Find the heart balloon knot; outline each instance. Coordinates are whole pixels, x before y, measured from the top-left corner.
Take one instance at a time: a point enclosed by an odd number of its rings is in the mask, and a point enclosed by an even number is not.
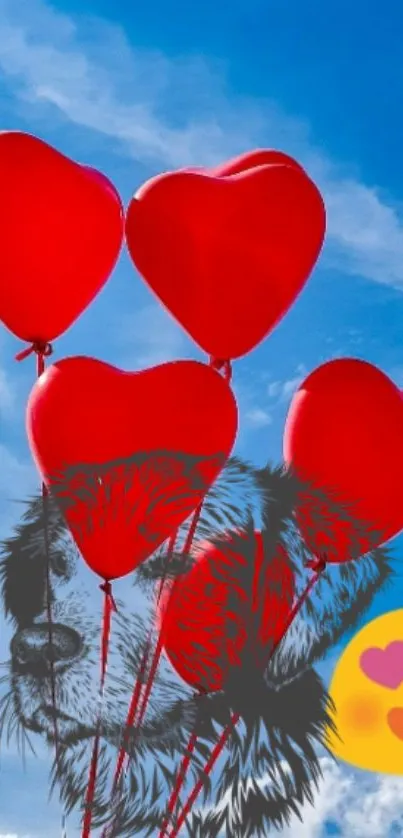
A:
[[[112,609],[116,614],[118,610],[112,592],[112,586],[110,581],[106,580],[100,585],[100,589],[105,595],[108,599],[110,603]]]
[[[210,356],[209,365],[214,369],[220,372],[222,371],[224,379],[230,384],[232,377],[232,366],[230,361],[228,360],[214,358],[213,356]]]
[[[320,575],[325,572],[328,563],[326,554],[322,554],[320,557],[316,558],[305,563],[306,568],[313,570],[316,574]]]
[[[47,342],[41,341],[33,341],[31,345],[16,355],[15,358],[17,361],[21,361],[29,356],[34,353],[40,357],[49,357],[53,352],[53,348],[51,344]]]
[[[203,697],[208,695],[208,690],[200,686],[195,690],[193,695],[194,699],[198,699],[203,698]]]

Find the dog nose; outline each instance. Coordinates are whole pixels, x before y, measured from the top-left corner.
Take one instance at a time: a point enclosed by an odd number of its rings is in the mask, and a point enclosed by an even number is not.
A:
[[[19,631],[12,639],[10,645],[11,654],[13,665],[31,674],[39,674],[48,668],[51,661],[59,667],[71,665],[80,655],[83,647],[83,641],[79,633],[70,627],[59,623],[54,623],[51,627],[52,643],[50,643],[49,624],[41,623]]]

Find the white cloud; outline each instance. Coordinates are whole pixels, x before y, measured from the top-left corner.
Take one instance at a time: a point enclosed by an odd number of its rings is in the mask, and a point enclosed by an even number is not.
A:
[[[284,381],[275,380],[268,383],[267,392],[269,399],[279,402],[288,402],[294,394],[309,372],[304,365],[300,364],[297,368],[295,375],[291,378]]]
[[[38,0],[32,0],[25,10],[9,0],[0,0],[0,67],[15,82],[19,95],[33,104],[53,106],[74,124],[96,131],[121,143],[132,157],[170,167],[200,163],[211,164],[224,155],[241,150],[249,139],[249,131],[258,130],[263,117],[253,103],[245,103],[250,128],[246,129],[233,108],[226,101],[219,73],[199,57],[170,60],[157,51],[133,50],[121,28],[100,20],[81,18],[76,21]]]
[[[328,828],[330,824],[339,829],[337,833],[347,838],[388,838],[392,830],[401,827],[403,832],[403,778],[367,773],[347,768],[326,756],[321,759],[323,778],[313,796],[313,804],[307,803],[301,811],[302,821],[295,814],[286,827],[278,832],[280,838],[322,838],[332,833]],[[228,804],[230,798],[227,794],[222,801]],[[263,779],[260,786],[265,787],[266,783]],[[208,811],[208,807],[202,807],[201,811]]]
[[[329,235],[336,248],[328,257],[338,269],[342,269],[347,273],[360,276],[401,289],[403,285],[403,219],[392,203],[388,204],[381,199],[378,190],[352,180],[343,179],[338,182],[332,177],[323,185],[323,190],[330,222]]]
[[[120,364],[134,370],[136,368],[142,369],[195,354],[200,355],[186,335],[164,308],[157,303],[151,303],[138,310],[134,315],[130,315],[125,318],[119,317],[119,340],[125,349],[125,355]]]
[[[256,429],[265,427],[269,426],[272,422],[272,418],[270,414],[265,410],[261,408],[256,407],[246,411],[245,418],[246,423],[251,427]]]
[[[248,458],[250,456],[249,447],[251,435],[255,435],[260,432],[264,436],[267,428],[272,425],[273,419],[268,403],[257,384],[256,378],[251,371],[246,370],[239,373],[238,369],[234,366],[234,373],[232,383],[233,392],[235,393],[239,414],[239,425],[237,439],[237,450],[239,455],[245,454]]]
[[[226,85],[224,64],[211,63],[200,57],[170,59],[158,52],[137,49],[131,45],[122,29],[104,21],[85,17],[72,18],[53,9],[40,0],[32,0],[23,6],[10,0],[0,0],[0,67],[22,101],[35,107],[36,115],[56,113],[78,126],[97,132],[115,142],[115,149],[160,169],[195,164],[208,165],[250,148],[267,145],[280,147],[297,156],[313,175],[323,192],[328,210],[328,236],[323,263],[398,288],[403,287],[403,220],[392,200],[385,200],[378,189],[352,177],[315,147],[305,121],[285,115],[274,102],[240,97]]]
[[[314,806],[306,805],[303,811],[303,824],[295,817],[287,828],[280,833],[281,838],[293,838],[297,833],[299,838],[322,838],[325,823],[329,821],[338,824],[341,834],[349,838],[359,838],[364,835],[368,838],[386,838],[389,831],[396,822],[403,826],[403,778],[379,775],[370,775],[345,768],[335,763],[326,756],[322,761],[324,778],[314,796]]]

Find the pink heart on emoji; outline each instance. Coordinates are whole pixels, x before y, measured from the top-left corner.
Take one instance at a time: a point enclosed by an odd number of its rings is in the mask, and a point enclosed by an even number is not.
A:
[[[360,668],[370,680],[384,687],[395,690],[403,683],[403,641],[399,640],[390,643],[384,650],[377,647],[368,648],[362,654],[360,658]]]

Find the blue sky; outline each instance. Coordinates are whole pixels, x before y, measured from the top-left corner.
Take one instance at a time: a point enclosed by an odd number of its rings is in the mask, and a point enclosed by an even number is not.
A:
[[[234,379],[242,420],[237,452],[259,463],[268,458],[280,460],[282,429],[289,401],[300,380],[320,362],[339,355],[362,357],[380,366],[403,387],[403,354],[400,346],[403,311],[403,160],[401,153],[403,75],[401,69],[402,5],[395,0],[383,5],[373,0],[327,4],[314,0],[233,0],[229,14],[226,3],[151,2],[142,4],[97,2],[47,3],[34,0],[24,4],[0,0],[0,127],[18,128],[37,134],[73,158],[103,170],[117,186],[125,202],[145,179],[161,170],[192,164],[214,163],[257,146],[276,147],[295,155],[307,168],[323,192],[328,210],[328,240],[318,267],[292,311],[263,345],[236,365]],[[202,356],[155,302],[123,255],[110,282],[90,309],[55,346],[55,357],[87,353],[132,370],[171,359]],[[25,441],[24,406],[34,375],[32,359],[18,365],[12,360],[20,345],[4,331],[0,335],[0,536],[7,534],[18,513],[11,499],[24,497],[35,488],[37,480]],[[338,821],[343,835],[385,836],[403,809],[403,786],[397,779],[360,776],[362,803],[346,790],[352,774],[340,767],[336,776],[328,768],[329,783],[344,794],[326,794],[306,816],[306,834],[315,838],[331,833],[331,823]],[[56,804],[46,809],[46,759],[29,763],[25,778],[14,753],[3,754],[0,778],[0,838],[54,837],[59,818]],[[398,584],[387,598],[380,595],[367,618],[402,605],[403,585]],[[375,807],[383,814],[379,833],[367,813]],[[7,655],[8,630],[1,628],[0,649],[2,659]],[[32,801],[36,800],[37,823],[31,821]],[[344,795],[354,816],[348,820]],[[396,557],[401,555],[400,539],[395,542]],[[94,581],[82,571],[89,587]],[[24,802],[29,814],[20,813]]]

